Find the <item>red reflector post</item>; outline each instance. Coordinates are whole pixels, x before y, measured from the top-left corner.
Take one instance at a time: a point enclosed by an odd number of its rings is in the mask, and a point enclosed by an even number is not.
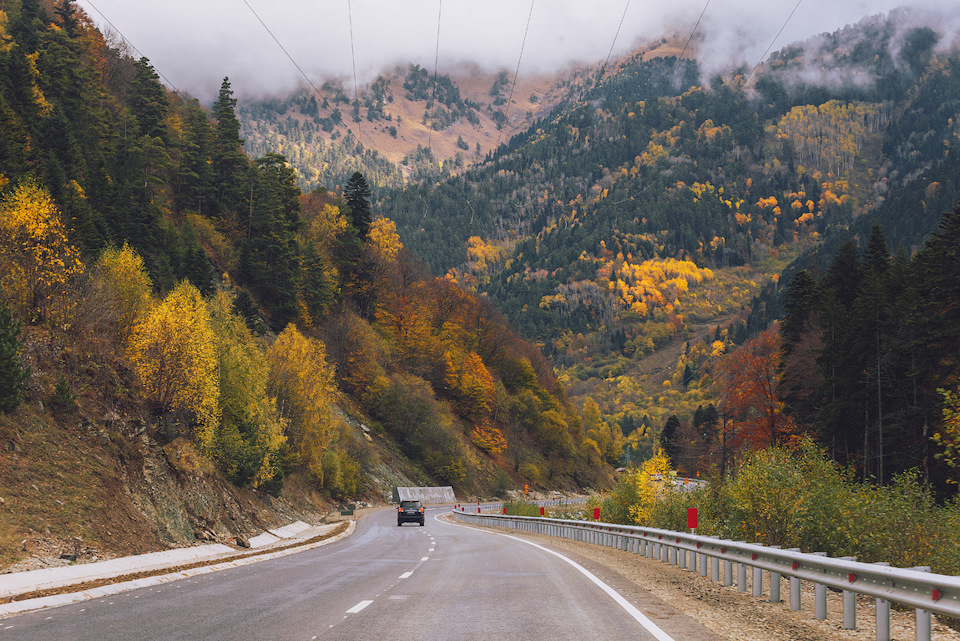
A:
[[[594,520],[599,522],[600,518],[600,508],[595,506],[594,511]]]
[[[690,529],[696,529],[698,526],[698,509],[694,507],[692,508],[688,508],[687,513],[687,527]]]
[[[542,518],[545,514],[545,509],[542,505],[540,508],[540,515]]]

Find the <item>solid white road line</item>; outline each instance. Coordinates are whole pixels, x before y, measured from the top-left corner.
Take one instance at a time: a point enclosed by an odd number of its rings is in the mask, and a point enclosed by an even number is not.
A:
[[[466,527],[500,536],[504,536],[513,540],[532,546],[557,557],[574,567],[607,594],[659,641],[676,641],[612,588],[585,568],[562,554],[532,542],[510,535],[449,521],[446,522],[459,527]],[[438,515],[435,519],[440,520]]]

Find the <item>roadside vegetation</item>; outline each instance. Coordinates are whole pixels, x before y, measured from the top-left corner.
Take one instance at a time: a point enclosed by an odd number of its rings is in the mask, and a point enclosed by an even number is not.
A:
[[[660,453],[637,468],[624,472],[611,494],[590,500],[587,513],[595,506],[601,507],[601,521],[686,531],[687,508],[698,507],[699,521],[698,534],[788,548],[796,547],[806,552],[825,552],[833,557],[852,556],[863,562],[885,561],[899,567],[930,566],[935,573],[954,575],[960,573],[960,503],[956,498],[938,504],[930,487],[922,483],[917,470],[905,471],[883,486],[857,482],[853,470],[839,465],[807,439],[794,448],[772,447],[754,452],[745,457],[726,479],[716,478],[704,488],[687,491],[652,480],[653,475],[663,472],[669,475],[667,459]]]

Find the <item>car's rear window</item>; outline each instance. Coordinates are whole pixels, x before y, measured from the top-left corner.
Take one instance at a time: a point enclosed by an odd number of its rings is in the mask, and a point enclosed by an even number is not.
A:
[[[417,501],[402,501],[400,506],[404,509],[411,508],[418,508],[419,506],[419,502]]]

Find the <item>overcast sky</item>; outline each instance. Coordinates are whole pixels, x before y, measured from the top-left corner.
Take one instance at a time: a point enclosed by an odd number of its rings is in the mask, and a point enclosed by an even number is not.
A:
[[[301,75],[243,0],[163,0],[151,2],[124,0],[76,0],[103,30],[107,19],[172,84],[208,103],[215,95],[224,76],[229,76],[235,92],[240,96],[278,93],[303,84]],[[516,66],[531,5],[528,0],[442,0],[403,0],[352,0],[353,43],[359,82],[372,80],[378,71],[398,63],[416,62],[432,70],[436,53],[439,13],[439,59],[441,70],[469,62],[512,73]],[[614,52],[619,54],[660,35],[688,37],[702,11],[707,8],[698,32],[705,38],[700,50],[701,62],[714,69],[733,61],[756,65],[797,3],[792,0],[709,0],[631,0]],[[603,61],[609,51],[628,0],[540,0],[535,4],[519,73],[556,69],[572,62]],[[336,77],[352,80],[350,20],[347,0],[246,0],[314,84]],[[960,31],[960,4],[955,0],[803,0],[771,51],[812,35],[835,30],[860,19],[906,5],[918,11],[942,11],[951,17],[936,21],[953,40]]]

